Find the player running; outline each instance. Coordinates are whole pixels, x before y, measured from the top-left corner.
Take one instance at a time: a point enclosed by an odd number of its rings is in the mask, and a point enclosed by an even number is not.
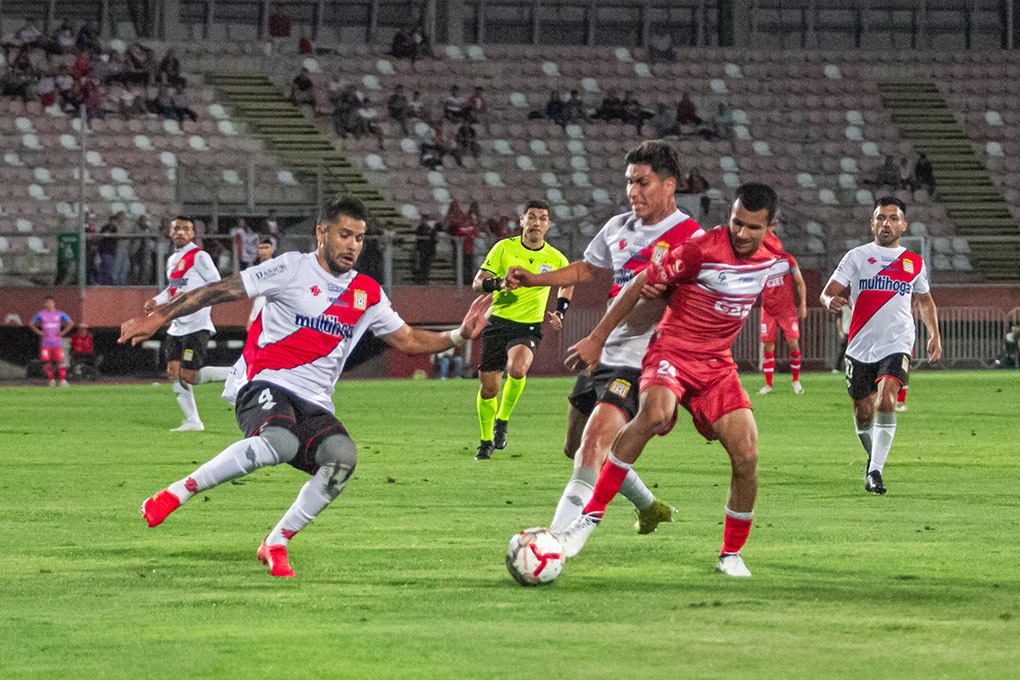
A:
[[[882,474],[896,430],[896,397],[906,383],[915,339],[915,325],[911,309],[913,299],[929,336],[927,347],[930,361],[938,361],[942,352],[936,307],[930,292],[926,266],[921,257],[900,246],[900,238],[907,228],[905,203],[894,197],[883,197],[877,200],[870,224],[875,241],[850,250],[843,258],[826,285],[820,299],[831,312],[838,313],[849,303],[853,308],[845,360],[845,371],[849,395],[853,401],[856,432],[868,456],[864,490],[878,494],[887,493]]]
[[[507,275],[507,287],[569,285],[591,280],[601,271],[612,271],[614,280],[610,293],[610,304],[633,275],[645,270],[652,262],[659,262],[670,249],[703,232],[695,221],[678,209],[674,196],[677,181],[682,175],[680,159],[676,149],[662,140],[646,141],[631,149],[625,157],[628,200],[633,210],[611,218],[589,244],[582,259],[554,272],[535,274],[513,267]],[[591,372],[580,372],[569,400],[568,427],[564,453],[574,461],[573,472],[558,503],[549,529],[554,533],[562,532],[574,521],[591,498],[597,476],[621,427],[637,413],[641,362],[656,323],[661,317],[665,305],[658,300],[646,302],[622,325],[614,329],[607,340],[601,361]],[[660,522],[672,521],[672,506],[656,498],[633,469],[629,471],[620,492],[634,504],[637,516],[636,529],[641,535],[653,532]]]
[[[356,447],[343,425],[335,418],[332,392],[346,361],[364,332],[370,331],[395,348],[408,353],[438,352],[478,334],[482,326],[489,296],[476,298],[459,328],[442,334],[411,328],[396,314],[378,282],[352,269],[363,247],[366,213],[360,201],[339,198],[325,205],[316,225],[317,249],[312,253],[290,253],[175,298],[146,316],[131,319],[122,324],[119,342],[140,343],[167,322],[211,305],[261,295],[268,300],[260,318],[248,332],[258,340],[247,360],[247,383],[241,387],[236,400],[236,419],[246,438],[233,444],[187,476],[143,502],[142,515],[151,528],[196,494],[269,465],[289,464],[313,476],[299,491],[297,499],[258,548],[257,555],[275,577],[295,576],[289,564],[288,541],[338,497],[356,467]]]
[[[167,375],[186,419],[171,432],[204,431],[204,425],[199,415],[192,386],[199,382],[198,374],[204,363],[208,340],[215,332],[210,309],[199,309],[192,314],[175,319],[168,330],[166,343]],[[209,283],[220,281],[220,276],[211,257],[193,242],[195,234],[193,221],[189,217],[179,216],[170,223],[169,236],[176,249],[167,259],[168,287],[144,304],[144,310],[148,315],[159,305],[165,304],[182,294],[194,291]]]
[[[50,387],[55,387],[57,383],[55,378],[54,367],[57,369],[61,387],[65,388],[70,387],[66,377],[62,339],[73,328],[74,324],[70,317],[64,312],[56,309],[55,300],[52,296],[47,296],[44,300],[44,309],[39,311],[32,319],[29,326],[41,338],[40,355]]]
[[[560,536],[567,558],[577,555],[592,532],[651,437],[669,433],[676,421],[678,404],[690,411],[697,429],[707,440],[719,439],[730,457],[732,472],[728,502],[725,511],[723,544],[716,570],[733,577],[751,576],[739,553],[750,531],[757,488],[757,431],[748,396],[742,388],[730,348],[780,255],[761,245],[770,225],[774,224],[777,202],[776,193],[766,184],[745,184],[738,187],[728,227],[718,227],[687,241],[634,277],[590,335],[572,347],[568,360],[580,367],[597,365],[610,332],[627,317],[642,296],[642,289],[668,291],[668,307],[651,340],[642,364],[640,408],[635,418],[622,427],[596,483],[592,497],[581,514]]]
[[[772,391],[775,362],[775,343],[778,327],[782,329],[789,351],[793,392],[800,395],[804,390],[799,380],[801,367],[801,353],[799,344],[800,330],[798,320],[806,319],[806,286],[797,262],[793,256],[785,252],[773,225],[766,239],[766,244],[771,250],[783,253],[770,275],[762,292],[761,313],[761,340],[763,344],[763,370],[766,383],[758,394],[767,394]],[[795,308],[790,287],[798,302]]]
[[[533,273],[544,273],[565,267],[569,262],[562,253],[544,240],[550,225],[548,204],[538,199],[527,203],[519,221],[522,231],[521,236],[499,240],[490,250],[473,281],[473,290],[493,293],[492,314],[482,334],[482,350],[479,371],[480,388],[476,400],[481,436],[475,460],[490,460],[494,449],[506,448],[508,421],[524,389],[527,374],[542,336],[541,329],[550,292],[548,287],[525,290],[505,290],[504,279],[510,267],[521,267]],[[548,313],[550,327],[555,331],[562,329],[562,320],[572,295],[573,286],[561,286],[558,290],[557,309]],[[497,406],[501,375],[505,369],[507,375],[501,398]]]

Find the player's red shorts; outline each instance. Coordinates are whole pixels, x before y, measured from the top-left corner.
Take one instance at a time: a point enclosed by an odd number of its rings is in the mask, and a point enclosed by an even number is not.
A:
[[[40,359],[45,362],[50,361],[61,363],[64,361],[64,357],[63,346],[57,347],[42,347],[40,353]]]
[[[643,360],[640,388],[642,392],[650,386],[662,386],[669,389],[677,396],[679,404],[691,413],[694,424],[699,433],[710,441],[716,439],[713,423],[727,413],[743,408],[752,409],[751,403],[739,379],[736,365],[731,358],[719,359],[693,359],[685,357],[683,352],[674,351],[653,340]],[[677,417],[676,411],[669,425],[660,435],[668,434],[675,424]]]
[[[777,326],[783,330],[784,335],[788,339],[799,339],[799,325],[797,316],[775,317],[768,315],[763,311],[761,315],[761,342],[774,342],[776,338]]]

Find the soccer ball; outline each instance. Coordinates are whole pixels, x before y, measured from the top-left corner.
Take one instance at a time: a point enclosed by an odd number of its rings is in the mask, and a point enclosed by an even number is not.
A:
[[[565,560],[563,549],[557,538],[545,528],[535,527],[517,533],[510,539],[506,559],[506,564],[509,572],[519,584],[526,586],[549,585],[561,574]]]

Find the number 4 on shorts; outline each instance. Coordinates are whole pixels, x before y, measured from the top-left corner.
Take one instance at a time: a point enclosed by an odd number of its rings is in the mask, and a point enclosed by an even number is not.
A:
[[[265,388],[259,396],[258,401],[262,406],[262,410],[272,410],[276,406],[269,388]]]

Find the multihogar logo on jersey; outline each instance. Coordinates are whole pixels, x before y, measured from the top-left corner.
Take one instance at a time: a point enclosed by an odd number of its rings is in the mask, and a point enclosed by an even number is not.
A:
[[[339,321],[337,317],[328,315],[322,315],[313,318],[305,315],[295,315],[295,324],[302,328],[306,328],[330,335],[343,338],[347,340],[351,339],[353,335],[354,326]]]
[[[869,291],[873,291],[894,292],[900,295],[909,295],[912,291],[912,282],[906,281],[897,281],[880,275],[867,279],[860,279],[858,284],[860,292]]]

